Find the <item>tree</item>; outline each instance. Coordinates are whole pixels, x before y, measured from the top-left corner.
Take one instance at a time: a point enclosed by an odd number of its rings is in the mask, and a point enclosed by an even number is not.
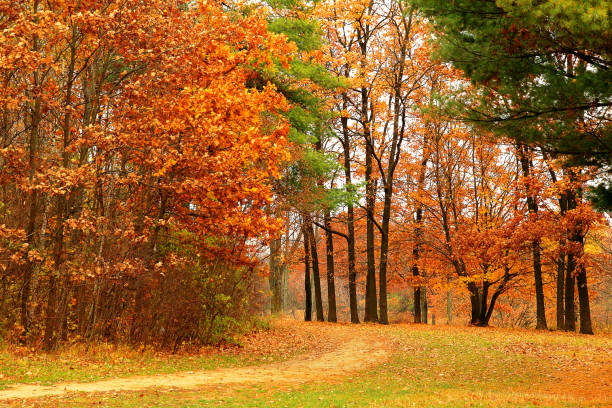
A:
[[[424,11],[433,18],[440,30],[440,56],[464,71],[471,80],[483,87],[479,103],[470,107],[468,117],[508,135],[543,147],[549,152],[569,155],[574,163],[598,165],[609,172],[612,147],[612,134],[610,125],[611,67],[612,63],[609,45],[611,41],[608,1],[600,0],[591,2],[588,8],[573,2],[524,0],[518,1],[462,1],[418,0]],[[609,185],[603,181],[595,191],[599,205],[606,207]],[[502,94],[509,102],[499,102]]]
[[[286,68],[278,63],[275,72],[261,72],[260,83],[272,81],[291,104],[291,108],[285,113],[290,124],[289,138],[292,143],[292,159],[286,168],[284,177],[277,185],[277,196],[276,205],[290,211],[295,210],[300,213],[306,226],[304,239],[313,239],[315,235],[317,212],[323,209],[330,209],[335,205],[326,196],[325,183],[335,166],[333,160],[324,153],[322,148],[328,126],[329,115],[326,110],[326,97],[343,84],[325,70],[321,52],[322,36],[317,24],[312,18],[313,6],[307,2],[269,1],[270,10],[257,10],[268,13],[270,22],[270,30],[287,36],[290,41],[296,45],[298,53]],[[317,245],[311,242],[309,246],[312,258],[312,269],[315,281],[315,302],[317,306],[317,320],[323,320]]]
[[[608,45],[610,40],[607,2],[594,1],[587,10],[571,2],[548,1],[534,2],[528,0],[515,2],[461,1],[451,3],[434,0],[417,1],[433,19],[441,32],[439,39],[441,58],[462,69],[477,87],[468,94],[464,106],[459,106],[459,115],[501,135],[515,139],[517,143],[540,147],[548,154],[557,157],[562,154],[568,165],[596,165],[609,175],[612,146],[612,135],[610,124],[610,51]],[[536,277],[537,317],[539,328],[545,327],[544,316],[543,291],[540,279]],[[591,194],[601,208],[605,208],[608,183],[604,180]],[[534,274],[538,276],[538,244],[533,241]],[[571,294],[571,287],[566,285],[566,296]],[[568,259],[569,267],[573,269],[573,259]]]
[[[282,36],[268,33],[266,22],[255,16],[231,16],[216,3],[205,1],[185,6],[158,1],[145,2],[128,1],[118,5],[102,1],[79,3],[46,3],[35,0],[19,3],[0,1],[2,102],[0,110],[2,147],[0,158],[2,191],[0,217],[7,228],[0,242],[13,256],[2,260],[8,279],[23,282],[10,296],[21,296],[19,312],[24,342],[37,337],[44,320],[44,346],[51,349],[71,332],[86,336],[121,336],[124,332],[131,341],[145,341],[155,328],[155,288],[174,272],[181,258],[194,274],[222,270],[208,264],[210,260],[235,266],[219,275],[220,280],[244,275],[235,271],[252,268],[257,242],[265,236],[276,233],[282,226],[267,209],[272,197],[272,181],[279,176],[281,163],[287,160],[287,123],[280,114],[288,107],[284,98],[268,83],[257,89],[249,85],[257,69],[273,69],[273,59],[285,63],[294,50]],[[191,251],[168,250],[178,235]],[[196,330],[178,335],[201,339],[207,335]],[[107,303],[103,291],[114,293]],[[229,296],[219,288],[219,300]]]

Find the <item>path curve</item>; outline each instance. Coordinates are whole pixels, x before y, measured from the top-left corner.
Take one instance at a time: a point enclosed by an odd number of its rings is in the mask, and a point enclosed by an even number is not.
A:
[[[225,384],[286,383],[300,383],[347,375],[384,362],[389,354],[388,347],[380,337],[364,335],[353,332],[353,337],[336,350],[311,357],[304,356],[288,361],[266,365],[245,367],[183,372],[178,373],[117,378],[85,383],[67,382],[46,386],[27,384],[22,384],[0,391],[0,400],[35,398],[62,395],[73,392],[93,393],[119,391],[136,391],[151,388],[169,388],[192,389],[204,386]]]

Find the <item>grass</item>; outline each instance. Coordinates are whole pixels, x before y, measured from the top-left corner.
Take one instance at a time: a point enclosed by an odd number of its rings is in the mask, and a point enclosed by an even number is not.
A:
[[[6,346],[0,349],[0,390],[15,383],[48,385],[60,382],[87,382],[116,377],[125,377],[137,375],[164,374],[185,371],[203,370],[261,364],[286,360],[311,350],[317,342],[310,333],[298,333],[286,327],[280,327],[272,330],[264,330],[243,338],[244,347],[228,346],[224,348],[205,347],[194,352],[174,354],[156,351],[144,347],[138,350],[125,346],[117,346],[105,343],[94,344],[89,347],[77,344],[54,353],[46,354],[20,347]]]
[[[118,407],[200,407],[217,406],[240,407],[425,407],[473,407],[539,407],[610,406],[612,402],[612,338],[608,336],[588,336],[515,330],[398,325],[385,327],[377,325],[374,330],[389,341],[393,354],[390,360],[374,368],[350,377],[338,378],[331,383],[314,382],[302,385],[286,385],[278,384],[232,387],[206,387],[199,390],[163,390],[93,395],[77,394],[35,403],[41,406],[89,406],[93,403],[99,406]],[[373,331],[371,326],[364,332],[365,336]],[[172,364],[182,364],[180,360],[173,360]]]
[[[136,352],[127,348],[116,348],[109,345],[102,344],[95,346],[95,350],[83,351],[83,347],[73,347],[56,354],[28,354],[21,356],[16,356],[13,350],[6,348],[0,352],[0,388],[15,383],[38,383],[46,385],[64,381],[77,381],[82,382],[99,380],[104,378],[159,373],[167,373],[200,369],[210,369],[251,364],[255,362],[247,356],[225,355],[173,355],[149,351]]]

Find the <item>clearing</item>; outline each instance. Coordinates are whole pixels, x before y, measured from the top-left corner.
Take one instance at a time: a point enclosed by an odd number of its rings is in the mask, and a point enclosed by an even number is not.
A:
[[[201,365],[208,370],[164,370],[165,374],[135,375],[120,371],[120,377],[86,382],[88,377],[78,377],[73,381],[50,385],[5,383],[11,388],[0,391],[0,403],[16,406],[89,406],[93,404],[128,407],[157,406],[169,407],[240,406],[262,407],[273,406],[301,407],[388,406],[492,406],[612,406],[612,336],[589,336],[562,333],[465,327],[410,325],[357,325],[293,322],[283,321],[270,334],[257,337],[256,345],[246,356],[260,355],[255,361],[238,358],[232,363]],[[182,356],[170,357],[169,367],[174,359],[183,368]],[[208,358],[219,359],[214,353]]]

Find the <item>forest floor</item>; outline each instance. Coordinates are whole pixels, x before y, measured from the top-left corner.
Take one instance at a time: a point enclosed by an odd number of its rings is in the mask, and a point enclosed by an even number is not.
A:
[[[8,351],[0,354],[0,377],[6,389],[0,391],[0,405],[16,406],[197,407],[215,406],[254,407],[321,407],[372,406],[376,407],[475,406],[499,407],[534,406],[612,406],[612,336],[589,336],[552,332],[484,328],[398,324],[389,326],[310,323],[283,320],[276,323],[275,328],[246,338],[242,348],[229,348],[192,355],[127,355],[126,361],[115,362],[122,350],[109,350],[104,363],[90,353],[61,354],[40,359],[26,353],[8,358]],[[10,375],[11,365],[20,369],[19,373]],[[72,368],[63,371],[64,364]]]

